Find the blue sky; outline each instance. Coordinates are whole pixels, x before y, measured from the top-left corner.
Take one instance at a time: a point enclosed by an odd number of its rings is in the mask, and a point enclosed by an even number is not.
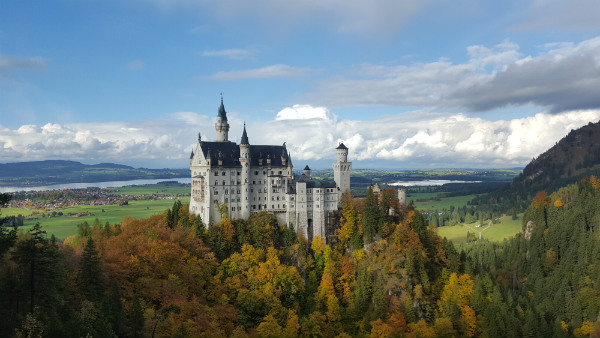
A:
[[[230,140],[239,140],[244,121],[252,144],[287,144],[297,166],[328,167],[335,156],[333,150],[341,140],[347,145],[356,167],[394,168],[503,167],[523,166],[576,127],[600,120],[600,21],[594,16],[600,12],[599,1],[492,1],[352,0],[304,1],[242,0],[20,1],[0,0],[0,162],[52,159],[70,159],[90,163],[107,161],[147,167],[184,167],[199,131],[207,141],[215,138],[214,121],[222,92],[231,123]]]

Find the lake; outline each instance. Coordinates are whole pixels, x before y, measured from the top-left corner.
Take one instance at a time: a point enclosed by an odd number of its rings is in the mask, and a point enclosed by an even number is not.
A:
[[[134,185],[142,185],[155,184],[166,181],[175,181],[179,183],[190,184],[191,182],[191,178],[179,178],[157,179],[142,179],[122,181],[91,182],[87,183],[69,183],[29,187],[0,187],[0,193],[4,193],[22,191],[42,191],[49,190],[72,189],[79,189],[93,187],[103,188],[120,187]]]
[[[388,185],[393,186],[403,186],[407,187],[416,186],[439,186],[450,183],[481,183],[481,181],[470,181],[450,180],[421,180],[417,181],[400,181],[388,184]]]

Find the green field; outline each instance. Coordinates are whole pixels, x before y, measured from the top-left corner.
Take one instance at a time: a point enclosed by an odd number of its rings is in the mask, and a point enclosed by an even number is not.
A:
[[[91,226],[97,217],[102,224],[108,222],[112,224],[120,223],[124,216],[128,216],[138,219],[142,219],[147,218],[153,215],[162,213],[167,209],[172,207],[175,199],[165,199],[163,200],[149,200],[129,201],[129,205],[96,205],[98,206],[84,205],[60,209],[65,215],[57,217],[43,217],[39,214],[37,219],[31,220],[27,220],[20,231],[25,231],[32,227],[36,222],[40,223],[49,236],[53,234],[60,240],[77,233],[77,225],[87,221]],[[17,208],[3,208],[1,211],[3,216],[8,216],[21,214],[30,216],[33,210]],[[92,216],[73,217],[67,216],[70,213],[80,213],[82,212],[89,212],[93,214]],[[189,197],[180,198],[181,202],[185,204],[189,203]]]
[[[406,197],[408,201],[415,201],[414,205],[417,209],[421,211],[432,210],[437,210],[441,211],[445,209],[449,210],[451,205],[457,208],[467,205],[467,202],[471,201],[476,195],[470,195],[450,197],[443,197],[445,195],[438,193],[411,193],[409,197]],[[437,196],[442,197],[440,200],[436,201],[432,200],[433,201],[416,202],[417,199],[429,198],[433,198]]]
[[[111,188],[105,188],[105,190],[109,191],[115,194],[127,195],[134,196],[151,195],[155,194],[164,195],[173,195],[171,196],[180,195],[190,195],[190,187],[180,184],[173,185],[171,184],[153,184],[151,185],[140,185],[130,186]]]
[[[455,226],[446,226],[437,228],[437,232],[441,237],[445,237],[456,245],[459,246],[467,243],[467,232],[475,233],[476,238],[479,238],[479,233],[482,232],[482,239],[486,239],[492,241],[501,241],[506,238],[509,238],[522,231],[522,220],[523,214],[519,214],[517,220],[513,220],[510,216],[502,217],[499,224],[492,224],[489,228],[485,225],[479,228],[475,228],[475,223],[465,225],[463,224]]]

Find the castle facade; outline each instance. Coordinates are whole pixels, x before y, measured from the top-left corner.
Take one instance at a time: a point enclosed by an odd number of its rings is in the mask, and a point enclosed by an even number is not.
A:
[[[248,218],[251,214],[264,210],[277,216],[282,223],[293,227],[297,233],[301,233],[310,240],[317,235],[326,238],[327,228],[332,222],[332,216],[338,211],[342,194],[350,189],[350,171],[353,164],[347,160],[348,148],[341,142],[336,149],[337,161],[333,163],[334,182],[323,182],[311,179],[311,169],[306,165],[302,174],[294,175],[291,156],[285,145],[251,145],[244,125],[240,145],[228,140],[229,125],[222,98],[215,126],[218,138],[214,141],[203,141],[199,135],[197,143],[190,156],[191,188],[190,212],[201,217],[204,223],[217,222],[227,214],[229,218]]]

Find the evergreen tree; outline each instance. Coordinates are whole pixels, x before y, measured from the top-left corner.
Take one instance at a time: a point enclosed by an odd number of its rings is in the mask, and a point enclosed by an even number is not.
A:
[[[78,275],[78,284],[80,291],[88,301],[95,302],[99,301],[102,299],[104,292],[104,286],[100,259],[93,240],[90,236],[87,241],[87,242],[82,254]]]
[[[373,237],[378,233],[379,229],[380,211],[378,205],[377,197],[375,196],[371,187],[369,187],[365,201],[364,205],[363,216],[363,233],[364,239],[366,243],[370,243],[373,241]]]

